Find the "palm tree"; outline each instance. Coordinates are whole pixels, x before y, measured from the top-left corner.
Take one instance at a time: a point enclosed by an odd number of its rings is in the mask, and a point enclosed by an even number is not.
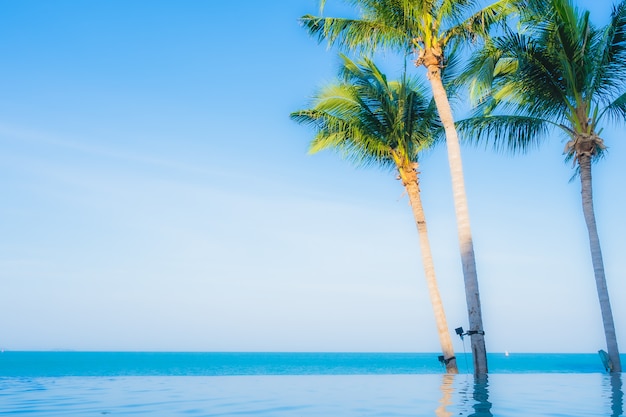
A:
[[[498,0],[489,7],[479,8],[479,0],[345,0],[350,4],[358,6],[361,11],[361,17],[357,19],[304,16],[300,20],[311,34],[317,36],[320,41],[327,39],[331,45],[337,43],[349,49],[373,50],[379,47],[390,47],[405,53],[412,50],[417,53],[416,66],[425,66],[439,116],[444,128],[447,146],[466,295],[475,374],[485,374],[488,370],[479,289],[458,135],[455,126],[451,108],[442,79],[442,74],[447,62],[453,57],[456,47],[479,36],[486,36],[489,28],[515,10],[515,6],[519,0]],[[322,0],[322,11],[326,0]]]
[[[440,127],[432,101],[426,98],[419,85],[404,75],[401,81],[389,81],[373,62],[365,57],[359,64],[342,55],[343,63],[340,70],[340,81],[324,88],[314,99],[312,108],[291,113],[292,119],[299,123],[312,126],[317,132],[310,146],[311,154],[328,148],[340,151],[343,155],[360,164],[373,164],[396,169],[408,195],[419,234],[422,259],[430,296],[434,311],[446,369],[450,373],[458,373],[456,361],[440,295],[437,284],[424,213],[420,196],[417,159],[420,151],[432,145],[436,132]]]
[[[582,207],[588,232],[592,261],[609,356],[613,371],[621,372],[621,365],[592,199],[592,163],[605,154],[605,145],[600,135],[602,122],[626,119],[626,0],[622,0],[613,10],[610,23],[599,30],[590,23],[588,11],[579,11],[570,0],[531,0],[521,17],[522,27],[520,33],[509,32],[498,38],[494,38],[471,60],[467,71],[472,95],[480,103],[476,117],[459,122],[459,126],[477,140],[492,140],[495,146],[517,151],[524,151],[536,145],[554,129],[560,130],[569,140],[565,148],[566,158],[574,162],[581,181]]]

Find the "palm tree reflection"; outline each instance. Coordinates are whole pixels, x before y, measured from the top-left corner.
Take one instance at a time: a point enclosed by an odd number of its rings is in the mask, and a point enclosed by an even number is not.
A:
[[[451,399],[454,391],[453,382],[454,382],[455,374],[444,374],[441,387],[442,397],[440,401],[440,405],[435,411],[436,417],[451,417],[453,413],[448,411],[447,411],[446,407],[452,403]]]
[[[616,417],[623,416],[624,412],[623,403],[623,399],[624,395],[622,389],[622,373],[612,373],[607,377],[610,378],[611,392],[611,405],[612,417]]]
[[[492,410],[492,404],[489,400],[489,383],[487,375],[474,376],[472,380],[469,375],[443,374],[440,388],[442,395],[439,406],[435,411],[436,417],[451,417],[456,414],[469,417],[493,417]],[[625,417],[623,382],[621,373],[615,372],[605,376],[603,380],[603,386],[604,398],[610,398],[611,417]],[[455,377],[457,382],[455,386]]]
[[[491,409],[492,405],[489,401],[488,376],[486,375],[478,375],[474,377],[474,387],[473,396],[474,402],[473,406],[474,412],[468,417],[492,417]]]
[[[463,396],[469,395],[469,387],[459,390],[458,394],[459,400],[459,406],[471,407],[474,411],[467,417],[493,417],[491,411],[492,405],[489,401],[488,376],[483,374],[474,376],[473,381],[472,402],[468,398]],[[441,386],[442,397],[440,401],[440,405],[435,411],[436,417],[450,417],[454,414],[446,408],[453,403],[452,398],[455,390],[454,386],[455,374],[444,374]],[[467,413],[459,413],[464,415]]]

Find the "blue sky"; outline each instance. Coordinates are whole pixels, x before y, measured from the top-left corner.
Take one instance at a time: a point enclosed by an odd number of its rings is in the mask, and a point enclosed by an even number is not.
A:
[[[253,351],[438,351],[438,341],[420,260],[417,235],[406,197],[392,173],[355,167],[331,153],[306,155],[310,131],[289,121],[289,112],[305,107],[314,90],[334,78],[337,52],[316,44],[296,22],[300,15],[317,12],[316,0],[284,2],[114,1],[100,2],[24,0],[0,5],[0,191],[0,348],[9,349]],[[563,139],[555,136],[536,152],[515,158],[470,148],[463,148],[465,174],[489,351],[592,352],[605,347],[577,181],[569,183],[572,167],[562,161]],[[603,132],[611,153],[594,170],[595,206],[619,340],[626,350],[626,259],[623,255],[626,226],[623,220],[625,167],[618,157],[626,154],[622,127]],[[446,155],[443,146],[422,159],[422,190],[437,273],[450,327],[468,326]],[[610,1],[581,2],[598,22],[607,16]],[[460,339],[454,339],[457,352],[464,350]],[[388,64],[390,78],[398,68]]]

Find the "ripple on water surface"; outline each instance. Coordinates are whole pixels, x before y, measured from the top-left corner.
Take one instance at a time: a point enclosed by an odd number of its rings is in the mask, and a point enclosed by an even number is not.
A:
[[[500,416],[510,417],[533,416],[623,416],[623,390],[621,377],[601,374],[494,374],[478,380],[469,375],[350,375],[262,376],[214,376],[80,377],[0,378],[0,415],[69,416],[109,415],[115,416],[153,415],[218,416],[389,416],[470,416],[477,417]]]

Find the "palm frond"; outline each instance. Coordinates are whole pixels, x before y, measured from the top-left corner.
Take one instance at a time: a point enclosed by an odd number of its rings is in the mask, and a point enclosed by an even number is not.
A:
[[[523,34],[508,32],[504,36],[493,39],[481,53],[475,55],[468,67],[468,71],[474,101],[480,103],[483,113],[496,105],[515,114],[522,114],[534,117],[550,117],[563,118],[569,103],[563,82],[563,78],[560,74],[551,54],[540,44],[530,37]]]
[[[520,0],[498,0],[492,4],[479,10],[464,20],[449,28],[442,37],[445,43],[453,39],[464,41],[474,42],[478,39],[488,39],[491,31],[494,25],[501,25],[505,23],[508,17],[518,12],[523,2]]]
[[[596,69],[593,79],[589,84],[588,95],[595,94],[605,97],[621,93],[625,89],[626,81],[626,1],[622,0],[619,5],[614,6],[609,24],[605,28],[601,37],[594,48],[597,52],[591,56],[594,60],[592,67]]]
[[[339,47],[350,50],[358,50],[364,52],[371,52],[381,48],[386,48],[407,49],[410,43],[410,39],[405,32],[397,28],[392,27],[378,20],[347,19],[343,18],[317,17],[310,15],[306,15],[300,18],[300,22],[311,35],[317,38],[318,42],[327,41],[330,46],[338,45]]]
[[[604,108],[603,112],[599,114],[598,119],[600,119],[606,114],[611,121],[616,122],[626,122],[626,92],[618,97],[612,102]]]
[[[430,8],[434,18],[438,21],[448,23],[448,26],[454,26],[462,21],[478,7],[478,2],[475,0],[444,0],[433,4],[432,4]]]
[[[469,92],[471,101],[475,104],[481,105],[485,103],[491,95],[494,76],[496,73],[496,67],[501,61],[506,50],[498,46],[494,40],[489,40],[483,47],[472,55],[466,65],[464,70],[454,82],[459,85],[467,85]]]
[[[522,153],[538,147],[540,143],[546,136],[553,124],[546,120],[538,118],[523,116],[501,115],[490,115],[470,118],[461,120],[457,122],[457,127],[466,139],[467,142],[477,145],[481,144],[488,148],[489,144],[494,150],[499,152]]]
[[[323,111],[315,110],[305,110],[292,113],[291,118],[301,124],[313,126],[317,132],[309,146],[309,153],[313,154],[325,150],[332,150],[359,166],[374,164],[387,167],[391,164],[390,149],[385,143],[371,136],[359,126],[341,118]]]

